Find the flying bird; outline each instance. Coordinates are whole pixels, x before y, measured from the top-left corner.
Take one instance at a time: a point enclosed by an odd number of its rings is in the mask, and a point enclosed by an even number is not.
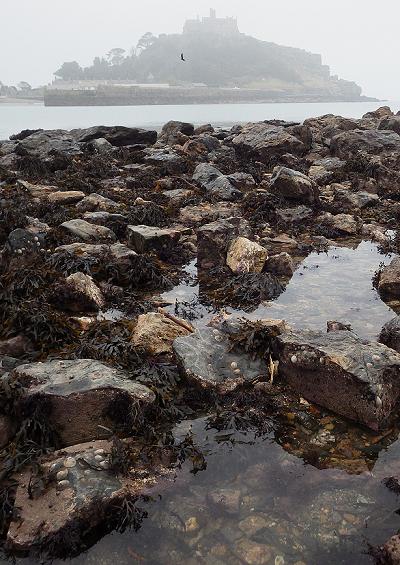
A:
[[[181,60],[184,61],[185,61],[184,55],[185,54],[181,53]]]

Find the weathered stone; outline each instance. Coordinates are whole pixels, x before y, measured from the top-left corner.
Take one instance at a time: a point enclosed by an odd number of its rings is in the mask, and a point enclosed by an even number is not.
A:
[[[133,406],[141,412],[154,402],[155,396],[153,392],[143,385],[128,379],[123,372],[107,366],[97,360],[82,359],[78,360],[56,360],[20,365],[10,374],[10,386],[16,380],[20,385],[18,402],[24,405],[24,410],[28,410],[40,401],[48,407],[47,418],[50,425],[57,433],[63,445],[71,445],[82,442],[109,437],[110,430],[123,429],[131,429],[135,424],[130,418],[130,411]]]
[[[152,148],[147,150],[144,159],[145,164],[155,166],[162,175],[174,175],[186,173],[187,169],[187,161],[182,155],[173,150],[161,149],[156,149]]]
[[[336,177],[340,176],[344,169],[346,162],[335,157],[328,157],[316,160],[310,168],[308,172],[308,177],[319,185],[324,185],[328,184],[333,181]]]
[[[196,206],[187,206],[181,209],[179,215],[179,221],[185,225],[198,226],[216,221],[220,219],[225,219],[237,216],[241,213],[238,204],[227,202],[219,202],[217,203],[202,203]]]
[[[368,112],[367,113],[363,115],[363,119],[371,118],[375,119],[379,119],[383,118],[387,116],[393,116],[393,112],[391,110],[389,106],[384,106],[380,107],[376,110]]]
[[[96,312],[104,306],[105,302],[103,295],[91,277],[81,272],[77,272],[72,274],[66,278],[64,282],[59,282],[53,294],[53,300],[57,306],[61,309],[76,313],[83,312]]]
[[[400,136],[393,131],[377,130],[370,130],[356,130],[340,134],[334,137],[331,142],[331,151],[334,156],[347,160],[353,157],[358,153],[362,151],[371,155],[380,155],[389,154],[393,152],[400,153]]]
[[[95,193],[93,193],[83,198],[77,205],[76,208],[81,211],[86,212],[100,211],[115,212],[120,210],[121,206],[116,202],[110,199]]]
[[[365,343],[350,332],[340,331],[327,333],[307,331],[293,333],[286,333],[277,337],[279,353],[279,374],[286,379],[292,387],[304,397],[350,419],[354,420],[375,430],[379,430],[388,424],[398,406],[400,391],[398,384],[400,376],[400,355],[382,344],[376,343]]]
[[[330,141],[334,136],[344,132],[354,130],[360,128],[360,125],[357,120],[341,117],[343,116],[336,116],[332,114],[328,114],[322,116],[308,119],[304,121],[304,125],[308,126],[312,132],[314,142],[326,145],[329,145]]]
[[[295,267],[292,258],[287,252],[283,252],[276,255],[269,257],[265,265],[265,270],[274,274],[278,276],[286,276],[291,277],[295,271]]]
[[[296,224],[303,223],[311,218],[313,214],[313,210],[307,206],[301,205],[291,208],[276,209],[276,213],[277,219],[281,221],[285,227],[289,224]]]
[[[382,329],[380,334],[379,341],[384,344],[388,347],[400,353],[400,316],[397,316],[391,320],[384,325]]]
[[[244,352],[237,353],[232,350],[230,341],[225,334],[216,329],[206,328],[197,330],[194,334],[178,338],[174,341],[173,349],[183,373],[189,381],[204,389],[215,390],[221,395],[233,391],[243,384],[253,382],[266,376],[267,368],[265,362],[253,358]]]
[[[137,347],[143,348],[150,354],[155,355],[167,353],[171,353],[173,341],[178,337],[188,335],[192,332],[188,329],[188,323],[183,322],[182,326],[161,313],[148,313],[139,316],[132,337],[132,343]]]
[[[379,196],[365,191],[353,192],[348,190],[337,184],[333,184],[332,187],[334,195],[333,200],[333,207],[339,212],[353,212],[357,209],[361,209],[375,205],[380,201]]]
[[[82,191],[58,191],[47,194],[47,199],[50,203],[64,205],[74,204],[82,200],[86,196]]]
[[[48,130],[38,132],[18,142],[15,151],[19,156],[27,156],[50,162],[55,161],[57,155],[61,155],[65,157],[72,157],[82,153],[82,149],[79,143],[71,133],[63,130]]]
[[[274,238],[266,238],[262,240],[263,245],[267,248],[270,255],[276,255],[284,252],[289,253],[294,253],[298,251],[299,245],[297,241],[286,234],[281,234]]]
[[[270,188],[273,193],[288,199],[300,202],[312,204],[315,203],[318,198],[318,190],[311,180],[304,174],[285,167],[275,167],[273,171],[273,175],[270,182]]]
[[[162,192],[163,196],[167,199],[168,205],[173,206],[180,207],[182,203],[186,201],[195,194],[192,190],[182,189],[177,189],[175,190],[169,190]]]
[[[75,551],[80,549],[80,543],[85,541],[84,536],[88,534],[94,535],[97,528],[112,517],[123,520],[126,516],[122,511],[124,499],[133,501],[141,495],[151,495],[156,486],[161,487],[161,482],[172,478],[172,473],[167,467],[155,462],[148,463],[146,468],[137,456],[134,472],[134,478],[118,476],[109,467],[113,444],[107,441],[94,441],[72,446],[42,458],[40,462],[43,475],[50,479],[47,487],[31,496],[27,485],[31,484],[34,490],[36,484],[30,468],[18,473],[15,477],[19,484],[16,495],[15,505],[19,510],[19,518],[12,521],[7,536],[7,548],[14,552],[32,552],[40,549],[44,553],[49,552],[52,557],[63,557],[72,551],[70,540],[74,540]],[[139,454],[141,446],[131,443],[128,447]],[[75,460],[75,465],[71,467],[65,466],[68,460]]]
[[[191,179],[197,183],[211,195],[221,200],[230,201],[234,201],[239,199],[243,196],[240,190],[237,189],[235,185],[231,182],[230,177],[224,175],[215,167],[207,163],[201,163],[196,168]]]
[[[400,257],[396,256],[391,262],[390,264],[385,266],[380,274],[378,285],[378,291],[384,296],[400,297]]]
[[[194,125],[190,123],[181,122],[171,120],[163,126],[158,138],[162,142],[170,145],[181,144],[185,143],[184,139],[194,134]]]
[[[141,144],[150,145],[154,144],[157,139],[157,132],[155,131],[136,128],[131,128],[123,126],[95,126],[87,129],[75,130],[71,132],[79,142],[87,142],[102,138],[105,139],[114,146],[121,147],[121,146]]]
[[[127,236],[129,246],[138,253],[145,253],[150,251],[154,251],[158,252],[172,248],[177,244],[182,234],[182,231],[177,229],[163,228],[140,225],[136,226],[127,226]]]
[[[105,244],[72,243],[74,244],[71,244],[60,246],[55,249],[55,253],[62,252],[70,253],[77,256],[101,258],[110,253],[112,259],[120,266],[128,268],[132,266],[132,259],[137,256],[136,252],[125,245],[120,243],[116,243],[109,246]]]
[[[198,267],[203,270],[225,265],[227,252],[232,241],[239,236],[246,237],[250,235],[250,228],[247,221],[240,218],[229,218],[216,221],[205,225],[197,230],[198,258]]]
[[[256,185],[255,181],[252,175],[242,172],[238,172],[231,174],[227,175],[228,180],[239,190],[249,190],[253,189]]]
[[[261,123],[250,124],[244,126],[239,134],[233,138],[232,142],[237,151],[244,156],[247,155],[254,157],[263,162],[268,162],[272,157],[290,153],[296,155],[301,155],[306,151],[306,147],[303,142],[290,132],[287,128]]]
[[[268,254],[267,250],[258,244],[243,237],[238,237],[237,239],[233,240],[229,247],[227,255],[226,264],[234,273],[251,272],[261,273],[264,267]]]
[[[318,218],[321,224],[327,226],[332,230],[336,231],[345,236],[351,236],[359,234],[362,226],[362,222],[360,219],[348,214],[341,214],[333,215],[327,212]]]
[[[61,227],[79,239],[86,242],[92,242],[105,240],[114,242],[117,239],[115,233],[110,229],[104,226],[102,226],[91,224],[82,219],[74,219],[62,223],[60,227]]]
[[[103,211],[97,211],[93,212],[86,212],[82,215],[84,220],[98,225],[106,225],[110,222],[115,222],[127,225],[127,218],[122,214]]]
[[[378,128],[380,130],[386,130],[386,131],[390,130],[400,135],[400,115],[395,115],[397,116],[387,116],[381,119],[379,123]]]

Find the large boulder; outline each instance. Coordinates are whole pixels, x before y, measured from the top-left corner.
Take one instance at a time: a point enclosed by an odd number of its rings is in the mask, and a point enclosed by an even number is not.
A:
[[[48,160],[52,161],[57,155],[61,155],[65,157],[72,157],[82,153],[82,147],[75,137],[69,132],[62,130],[48,130],[35,133],[18,142],[14,152],[20,156],[36,158],[42,160]]]
[[[232,179],[230,176],[223,175],[217,168],[207,163],[201,163],[196,168],[191,179],[199,185],[209,194],[222,201],[234,201],[240,199],[243,195],[241,191],[236,187],[235,178]]]
[[[357,120],[347,118],[331,114],[327,114],[319,117],[311,118],[305,120],[304,125],[309,127],[312,132],[314,141],[317,143],[329,145],[331,138],[343,132],[355,130],[361,128]]]
[[[355,130],[342,133],[332,138],[330,147],[332,155],[336,156],[342,159],[348,160],[355,156],[360,152],[364,152],[371,155],[382,155],[400,152],[400,136],[396,133],[392,131],[379,130]]]
[[[133,128],[122,126],[95,126],[87,129],[78,130],[74,130],[70,133],[81,143],[88,142],[98,139],[104,139],[114,146],[120,147],[123,146],[140,144],[149,145],[153,145],[157,139],[157,132],[153,130],[147,130],[139,128]]]
[[[174,320],[161,313],[147,313],[139,316],[134,330],[132,336],[132,342],[135,347],[144,348],[150,355],[158,355],[172,352],[172,346],[173,342],[177,337],[189,335],[191,332],[189,324],[178,319]]]
[[[350,214],[339,214],[333,215],[327,211],[325,214],[321,215],[318,219],[321,225],[325,226],[331,230],[339,235],[344,236],[353,236],[359,234],[362,227],[362,221]]]
[[[396,256],[389,265],[385,266],[380,274],[378,285],[378,289],[380,293],[384,296],[391,297],[400,297],[400,257]]]
[[[281,126],[276,126],[265,123],[251,123],[246,125],[241,129],[240,133],[233,138],[232,143],[236,150],[243,156],[247,155],[267,163],[274,157],[283,155],[289,153],[296,155],[302,155],[306,152],[307,147],[289,128],[285,128]]]
[[[179,121],[175,121],[171,120],[164,125],[159,135],[158,139],[164,143],[170,145],[181,144],[183,145],[186,141],[188,136],[192,136],[194,133],[194,124]]]
[[[202,226],[197,231],[198,266],[199,270],[207,271],[212,268],[225,265],[228,249],[232,241],[239,236],[248,237],[251,232],[248,222],[240,218],[234,218],[222,219]]]
[[[146,165],[150,165],[157,168],[159,174],[156,176],[181,175],[187,172],[188,165],[186,159],[179,153],[170,149],[162,149],[150,148],[145,151],[144,161]]]
[[[328,333],[309,331],[284,333],[276,338],[278,353],[280,374],[295,390],[305,398],[350,419],[376,430],[383,428],[390,422],[398,407],[400,392],[400,354],[379,343],[366,343],[349,331],[336,331]]]
[[[302,173],[286,167],[275,167],[273,171],[273,175],[270,182],[270,188],[272,192],[287,199],[296,201],[301,203],[312,204],[318,200],[318,189],[311,179]]]
[[[392,131],[400,135],[400,115],[396,115],[394,116],[387,116],[381,119],[379,123],[378,128],[380,130]]]
[[[268,251],[260,245],[244,237],[238,237],[230,244],[227,255],[226,263],[233,273],[254,272],[261,273],[268,257]]]
[[[155,394],[145,386],[129,379],[125,373],[95,360],[87,359],[78,360],[54,360],[20,365],[8,376],[8,384],[12,389],[17,382],[19,391],[16,403],[25,414],[35,410],[38,405],[42,404],[49,425],[57,434],[63,446],[108,437],[112,430],[127,430],[132,431],[131,426],[136,426],[131,417],[133,406],[136,414],[142,414],[155,400]]]
[[[185,337],[179,337],[174,341],[173,348],[183,375],[193,384],[206,390],[215,391],[220,394],[225,394],[233,391],[246,383],[252,383],[256,381],[265,379],[267,374],[266,362],[260,359],[255,359],[250,355],[244,352],[237,353],[232,350],[232,345],[226,334],[216,329],[203,328]]]

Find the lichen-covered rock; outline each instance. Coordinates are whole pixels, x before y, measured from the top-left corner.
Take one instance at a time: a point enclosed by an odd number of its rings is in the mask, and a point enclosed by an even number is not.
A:
[[[234,273],[251,272],[261,273],[263,269],[268,256],[267,250],[255,242],[243,237],[239,237],[230,244],[227,255],[226,264]]]
[[[400,297],[400,257],[395,257],[389,265],[385,266],[380,274],[378,285],[378,289],[380,293],[384,296],[391,297]]]
[[[233,391],[243,384],[265,379],[267,374],[267,365],[262,359],[255,359],[250,355],[244,352],[237,353],[232,350],[231,343],[226,334],[217,329],[205,328],[198,330],[194,333],[187,336],[178,338],[174,341],[173,348],[182,372],[190,382],[207,390],[214,390],[221,394],[225,394]]]
[[[82,219],[74,219],[62,223],[60,227],[67,231],[72,235],[85,242],[93,242],[107,240],[105,241],[113,242],[117,240],[115,233],[110,229],[104,226],[100,226],[92,224]]]
[[[155,394],[145,386],[128,379],[124,372],[109,367],[99,361],[88,359],[78,360],[57,360],[19,365],[8,377],[11,388],[14,382],[19,384],[19,396],[16,402],[26,414],[40,402],[46,407],[48,423],[56,432],[62,444],[67,445],[109,437],[110,430],[129,429],[137,424],[131,419],[133,406],[137,414],[142,414],[155,400]]]
[[[327,333],[307,331],[280,334],[276,339],[279,352],[279,373],[302,396],[350,419],[376,430],[383,428],[390,422],[399,404],[400,355],[394,351],[379,343],[365,343],[352,333],[347,331],[339,331]]]
[[[184,322],[180,324],[161,313],[148,313],[139,316],[132,337],[132,343],[137,347],[145,349],[149,354],[154,355],[163,354],[172,352],[172,344],[177,337],[189,335],[191,332],[188,328],[188,323]]]
[[[316,202],[318,198],[318,190],[316,186],[309,177],[308,177],[302,173],[286,167],[275,167],[273,171],[273,175],[270,182],[270,188],[272,192],[290,200],[305,203],[312,204]]]

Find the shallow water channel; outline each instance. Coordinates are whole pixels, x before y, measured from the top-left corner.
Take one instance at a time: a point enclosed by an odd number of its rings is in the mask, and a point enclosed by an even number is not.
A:
[[[177,474],[175,483],[158,499],[141,505],[149,513],[138,532],[113,533],[105,537],[86,553],[72,560],[73,565],[119,563],[234,565],[284,565],[355,565],[373,563],[373,558],[368,554],[369,546],[383,543],[400,528],[400,499],[383,484],[383,480],[397,472],[400,467],[400,445],[396,428],[382,438],[304,403],[296,414],[288,412],[286,421],[271,421],[270,431],[261,436],[240,433],[229,428],[219,432],[206,417],[180,423],[175,430],[175,435],[182,438],[191,428],[195,441],[206,455],[207,470],[192,474],[188,463]],[[299,266],[283,294],[275,302],[263,304],[246,316],[253,318],[283,318],[293,326],[325,330],[327,320],[347,321],[361,337],[375,340],[383,324],[394,316],[394,311],[381,301],[372,284],[372,278],[381,263],[388,263],[391,257],[380,254],[375,244],[363,241],[354,247],[333,247],[326,253],[311,253]],[[199,302],[199,286],[195,277],[195,264],[187,266],[188,279],[163,297],[173,313],[175,300],[179,300],[178,311],[188,302],[198,318],[191,322],[199,325],[207,323],[213,313],[212,308]]]

